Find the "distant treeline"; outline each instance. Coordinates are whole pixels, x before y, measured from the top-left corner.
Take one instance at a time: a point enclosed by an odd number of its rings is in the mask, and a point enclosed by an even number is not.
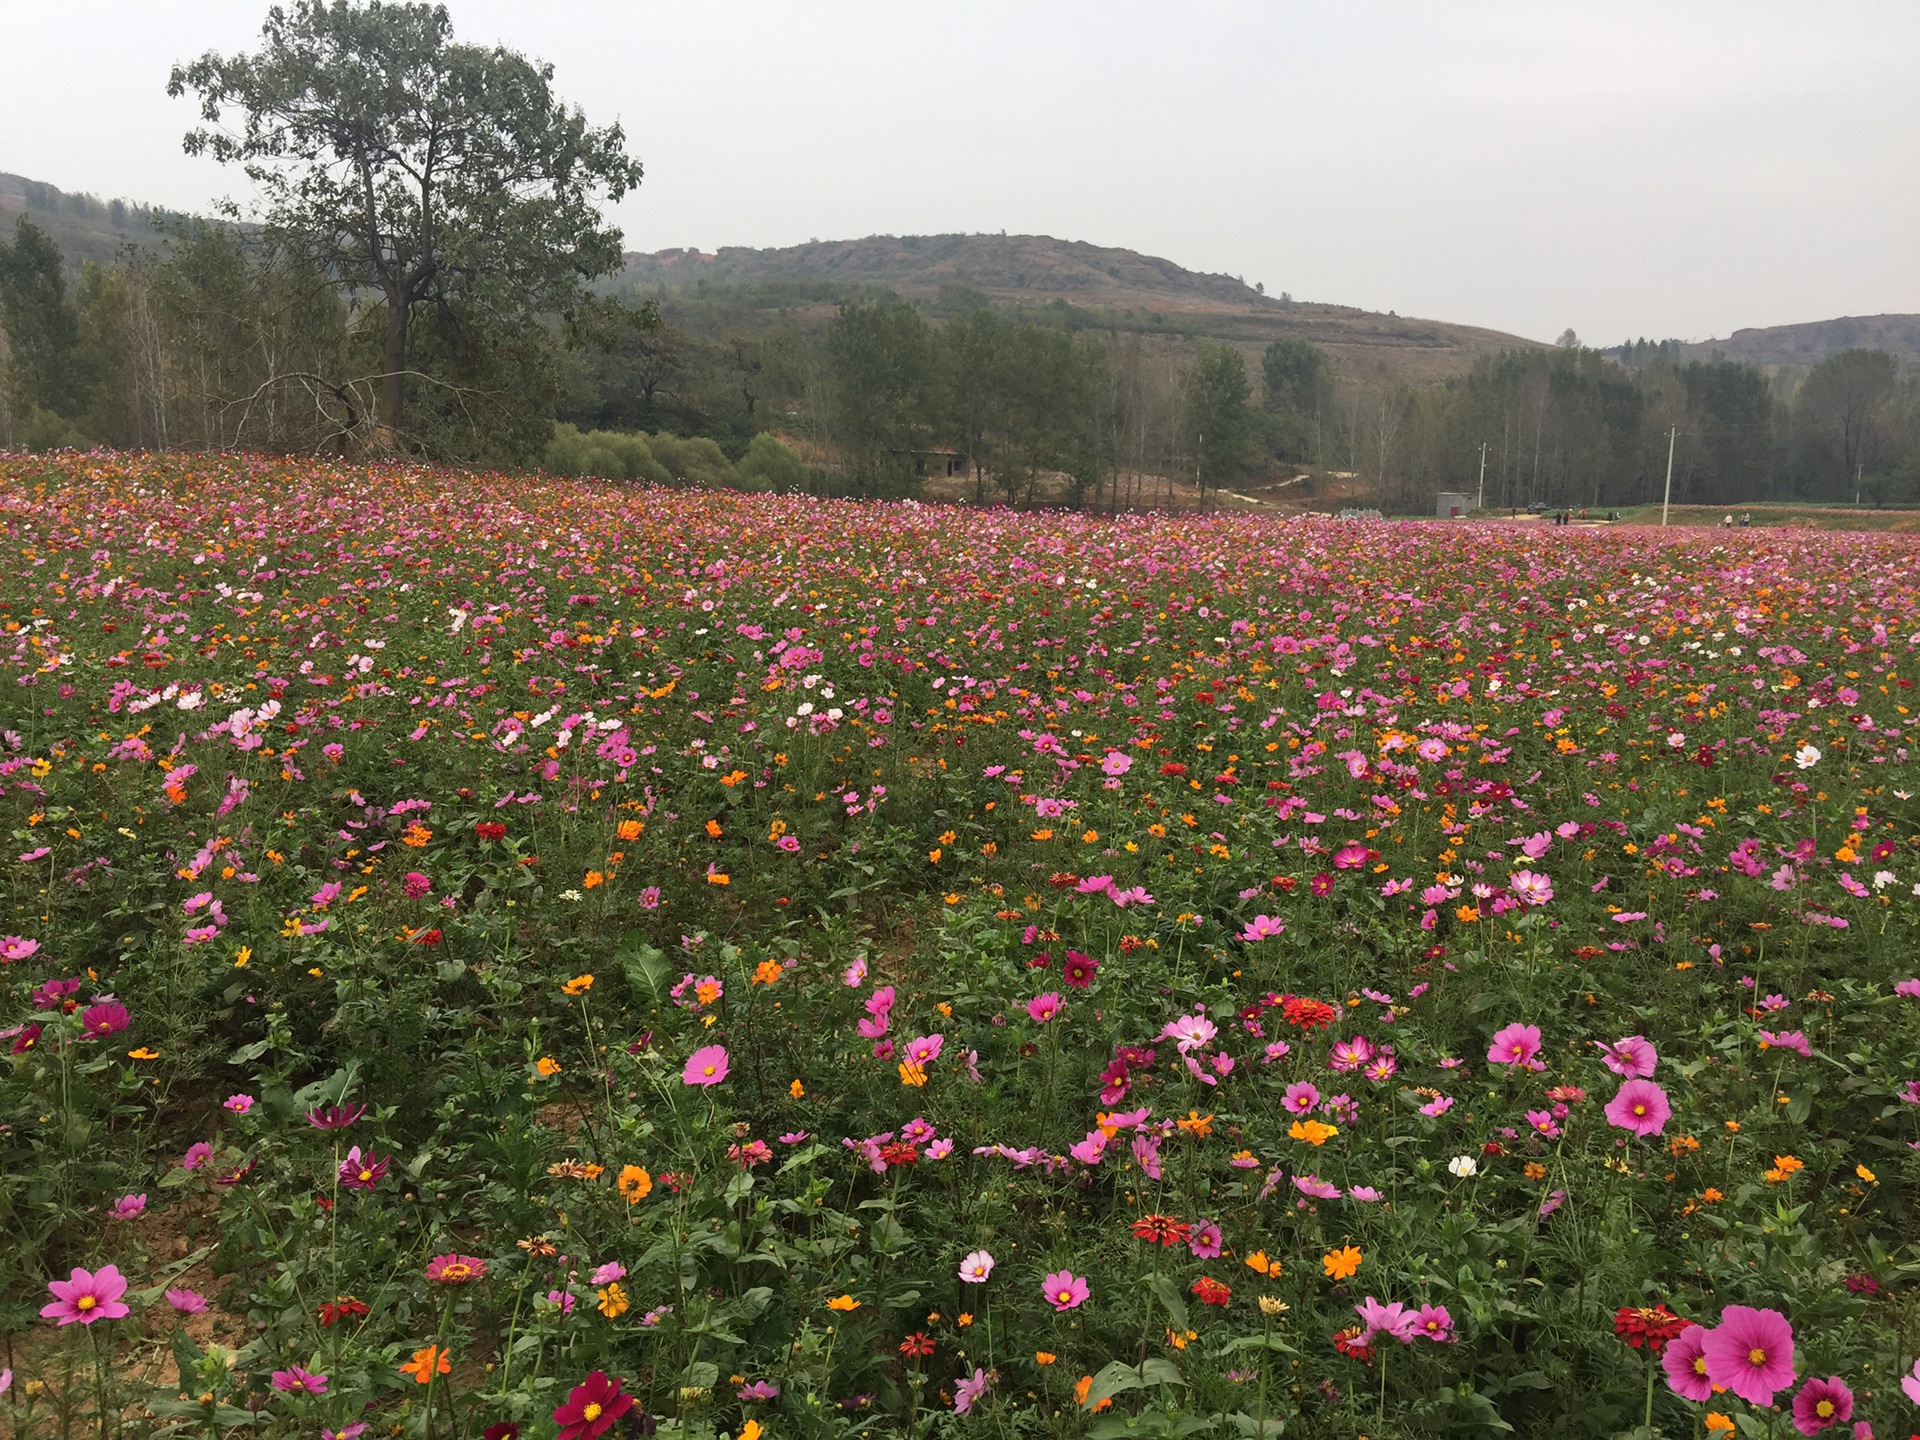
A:
[[[613,282],[563,315],[488,310],[483,300],[418,313],[408,363],[407,447],[434,458],[597,475],[905,496],[940,476],[978,500],[1137,507],[1168,501],[1174,480],[1209,491],[1312,467],[1350,473],[1388,510],[1426,511],[1436,490],[1477,490],[1484,442],[1488,506],[1633,504],[1659,498],[1674,428],[1674,500],[1920,500],[1920,383],[1883,352],[1851,351],[1772,375],[1732,361],[1683,362],[1675,342],[1640,342],[1605,352],[1571,344],[1486,358],[1467,376],[1420,387],[1342,378],[1318,348],[1290,339],[1259,350],[1169,332],[1167,325],[1065,305],[1003,309],[958,286],[919,304],[849,284],[773,281],[642,295]],[[72,272],[32,215],[0,241],[0,445],[352,451],[374,432],[387,329],[381,297],[348,287],[307,250],[276,229],[170,218],[163,239]]]

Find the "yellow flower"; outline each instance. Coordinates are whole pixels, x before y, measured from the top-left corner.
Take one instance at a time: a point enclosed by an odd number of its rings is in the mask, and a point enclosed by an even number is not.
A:
[[[1053,1353],[1042,1350],[1035,1352],[1035,1363],[1043,1367],[1054,1364],[1058,1357]]]
[[[630,1302],[624,1290],[618,1283],[614,1282],[597,1291],[599,1311],[609,1319],[618,1317],[630,1308]]]
[[[1736,1428],[1734,1422],[1725,1414],[1718,1412],[1708,1412],[1705,1418],[1705,1428],[1710,1435],[1723,1432],[1732,1433]]]
[[[616,1184],[619,1191],[631,1205],[646,1197],[651,1191],[652,1181],[648,1172],[640,1166],[630,1164],[623,1167],[617,1178]]]
[[[234,964],[235,968],[245,968],[253,957],[250,947],[243,946],[236,953]]]
[[[145,1046],[127,1052],[129,1057],[136,1060],[153,1060],[159,1058],[159,1053]]]
[[[796,1077],[790,1084],[788,1088],[791,1098],[797,1101],[805,1097],[806,1091],[801,1081]]]
[[[738,1433],[736,1440],[760,1440],[764,1432],[760,1423],[755,1419],[748,1419]]]
[[[1858,1164],[1856,1168],[1856,1174],[1860,1179],[1869,1184],[1877,1183],[1877,1178],[1871,1170],[1863,1164]]]
[[[730,875],[724,872],[713,871],[708,873],[706,877],[709,884],[723,886],[730,885]]]
[[[942,857],[943,851],[940,847],[936,847],[927,853],[930,862],[937,865],[940,861]]]
[[[860,1307],[862,1302],[856,1300],[849,1294],[845,1294],[829,1299],[826,1303],[826,1307],[830,1310],[838,1312],[850,1312]]]
[[[581,884],[584,889],[592,889],[604,883],[606,878],[603,873],[597,870],[588,870]]]
[[[542,1078],[549,1078],[560,1072],[561,1066],[559,1062],[551,1057],[543,1056],[536,1062],[535,1069]]]
[[[1263,1314],[1270,1317],[1276,1316],[1286,1313],[1290,1307],[1286,1303],[1271,1295],[1261,1295],[1258,1299],[1259,1306]]]
[[[1343,1280],[1352,1276],[1363,1262],[1363,1252],[1358,1248],[1350,1245],[1345,1247],[1327,1252],[1323,1257],[1323,1267],[1328,1278],[1335,1280]]]
[[[956,1317],[956,1324],[961,1328],[970,1327],[974,1322],[974,1316],[969,1312],[964,1312]]]
[[[1188,1117],[1177,1120],[1176,1124],[1181,1131],[1202,1138],[1209,1136],[1212,1131],[1213,1115],[1200,1116],[1197,1110],[1190,1109]]]
[[[630,842],[638,839],[643,831],[644,827],[642,822],[634,820],[624,820],[617,825],[616,830],[617,837],[624,842]]]
[[[1317,1147],[1339,1133],[1337,1126],[1316,1120],[1294,1121],[1287,1134],[1292,1138],[1305,1141]]]
[[[781,964],[775,960],[770,959],[762,961],[756,968],[752,978],[755,984],[772,985],[782,977],[784,970]]]
[[[919,1087],[927,1084],[927,1074],[923,1067],[910,1059],[899,1063],[898,1070],[902,1084],[909,1087]]]
[[[1257,1250],[1246,1258],[1245,1262],[1247,1266],[1262,1274],[1277,1277],[1282,1273],[1282,1263],[1268,1258],[1264,1251]]]
[[[564,993],[570,996],[578,996],[590,990],[594,982],[594,976],[590,973],[575,977],[564,983],[562,987]]]

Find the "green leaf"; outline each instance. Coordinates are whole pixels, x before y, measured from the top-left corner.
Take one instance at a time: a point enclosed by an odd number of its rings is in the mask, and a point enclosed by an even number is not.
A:
[[[1175,1328],[1183,1331],[1190,1328],[1188,1314],[1184,1298],[1170,1279],[1156,1272],[1148,1277],[1149,1288],[1166,1308]]]

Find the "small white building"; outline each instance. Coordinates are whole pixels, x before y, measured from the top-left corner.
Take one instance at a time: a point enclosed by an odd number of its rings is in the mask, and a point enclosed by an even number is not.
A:
[[[1437,497],[1436,518],[1458,518],[1468,513],[1472,505],[1472,499],[1468,494],[1455,492],[1440,492]]]

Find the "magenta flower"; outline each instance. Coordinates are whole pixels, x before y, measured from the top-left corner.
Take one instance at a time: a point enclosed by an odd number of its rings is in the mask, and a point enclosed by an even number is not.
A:
[[[604,1286],[625,1278],[628,1272],[620,1262],[614,1261],[603,1264],[596,1268],[590,1278],[589,1283],[597,1287]]]
[[[1833,1425],[1844,1424],[1852,1418],[1854,1396],[1838,1375],[1826,1379],[1810,1378],[1795,1396],[1793,1403],[1794,1424],[1801,1434],[1811,1436]]]
[[[77,1323],[89,1325],[99,1320],[123,1318],[130,1314],[130,1307],[121,1300],[129,1286],[115,1265],[108,1264],[95,1273],[76,1266],[67,1281],[49,1281],[48,1288],[55,1299],[40,1310],[42,1317],[52,1319],[61,1326]]]
[[[0,938],[0,962],[12,962],[29,958],[39,950],[41,942],[25,937],[10,935]]]
[[[1087,1281],[1065,1269],[1045,1275],[1043,1282],[1043,1292],[1047,1300],[1058,1313],[1076,1309],[1087,1301],[1090,1291]]]
[[[1643,1137],[1660,1133],[1672,1112],[1666,1092],[1655,1082],[1643,1079],[1627,1080],[1605,1108],[1605,1116],[1611,1124]]]
[[[111,1211],[113,1218],[120,1219],[133,1219],[143,1214],[147,1204],[147,1196],[142,1193],[125,1195],[115,1201]]]
[[[1198,1259],[1216,1258],[1223,1253],[1223,1233],[1217,1222],[1209,1219],[1194,1224],[1189,1234],[1188,1242],[1191,1253]]]
[[[1239,937],[1242,942],[1253,943],[1269,938],[1277,937],[1285,931],[1285,924],[1281,919],[1263,914],[1257,915],[1247,922]]]
[[[1724,1308],[1719,1326],[1705,1334],[1702,1344],[1708,1379],[1756,1406],[1771,1406],[1776,1392],[1795,1380],[1792,1328],[1781,1311],[1735,1305]]]
[[[197,1142],[186,1151],[181,1163],[183,1170],[192,1171],[207,1163],[212,1158],[212,1148],[209,1142]]]
[[[1032,998],[1027,1004],[1026,1009],[1031,1019],[1038,1023],[1047,1023],[1060,1012],[1062,1000],[1059,992],[1046,992]]]
[[[1305,1116],[1311,1113],[1320,1101],[1320,1093],[1311,1082],[1301,1081],[1288,1085],[1282,1101],[1283,1108],[1295,1116]]]
[[[204,1313],[208,1307],[206,1299],[195,1290],[183,1287],[166,1289],[164,1297],[169,1305],[179,1314],[195,1314]]]
[[[690,1056],[683,1070],[683,1084],[698,1086],[712,1086],[721,1083],[727,1078],[729,1065],[727,1052],[723,1045],[714,1044],[699,1048]]]
[[[350,1189],[372,1191],[388,1171],[392,1157],[376,1157],[356,1145],[349,1150],[338,1169],[338,1183]]]
[[[366,1104],[346,1104],[312,1108],[305,1112],[305,1117],[311,1126],[325,1130],[346,1128],[357,1122],[366,1112]]]
[[[1451,1343],[1457,1340],[1452,1317],[1445,1306],[1423,1304],[1420,1309],[1413,1317],[1413,1333],[1436,1343]]]
[[[1797,1030],[1776,1032],[1761,1029],[1758,1033],[1758,1041],[1762,1050],[1774,1047],[1790,1050],[1804,1058],[1811,1058],[1811,1047],[1803,1032]]]
[[[432,891],[432,882],[429,877],[419,871],[408,871],[404,877],[403,885],[405,895],[409,898],[422,898]]]
[[[1614,1073],[1628,1079],[1647,1078],[1655,1072],[1658,1057],[1654,1046],[1643,1037],[1636,1035],[1620,1039],[1609,1045],[1598,1041],[1590,1042],[1602,1052],[1602,1062]]]
[[[1704,1402],[1712,1398],[1712,1385],[1708,1377],[1703,1343],[1708,1331],[1700,1325],[1690,1325],[1668,1343],[1661,1355],[1661,1363],[1666,1373],[1670,1388],[1681,1397],[1691,1401]]]
[[[125,1030],[130,1024],[130,1015],[126,1007],[115,1001],[103,1001],[90,1006],[82,1013],[83,1032],[90,1038],[101,1038]]]
[[[242,1093],[236,1093],[228,1097],[223,1103],[223,1107],[238,1115],[244,1115],[252,1109],[256,1102],[253,1096]]]
[[[296,1364],[287,1369],[272,1371],[271,1382],[273,1388],[284,1393],[298,1393],[320,1395],[327,1393],[329,1381],[327,1375],[313,1373]]]
[[[1495,1033],[1487,1053],[1488,1060],[1493,1064],[1524,1066],[1541,1069],[1532,1064],[1541,1047],[1541,1030],[1536,1026],[1513,1023]]]
[[[1099,963],[1093,958],[1083,953],[1068,949],[1063,966],[1063,979],[1070,988],[1087,989],[1094,978]]]

